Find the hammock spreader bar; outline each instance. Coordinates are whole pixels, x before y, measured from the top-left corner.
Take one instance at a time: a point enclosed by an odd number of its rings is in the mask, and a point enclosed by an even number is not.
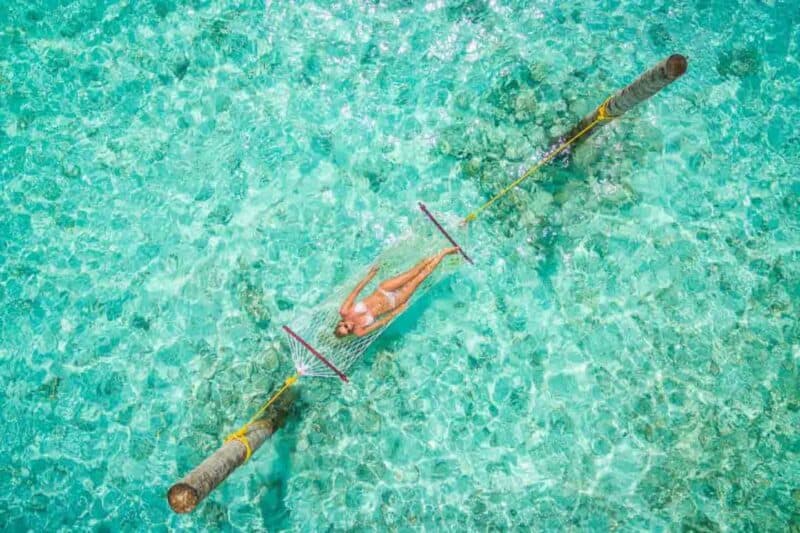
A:
[[[289,327],[284,324],[283,328],[287,333],[301,344],[305,348],[329,368],[344,382],[348,382],[347,376],[337,368],[315,349]]]
[[[465,253],[463,249],[449,234],[436,219],[422,202],[419,202],[418,204],[421,210],[452,245],[458,248],[459,253],[463,256],[465,260],[471,264],[474,264],[470,257]]]

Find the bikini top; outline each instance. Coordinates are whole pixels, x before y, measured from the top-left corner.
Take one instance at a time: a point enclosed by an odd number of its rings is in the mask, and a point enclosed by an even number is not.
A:
[[[353,312],[357,314],[361,320],[360,327],[366,327],[374,323],[375,319],[374,317],[363,301],[359,301],[353,308]]]

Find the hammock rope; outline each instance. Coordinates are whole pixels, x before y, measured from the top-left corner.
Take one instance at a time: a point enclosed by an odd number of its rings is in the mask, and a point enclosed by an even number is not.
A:
[[[549,152],[538,162],[527,170],[521,177],[514,181],[489,200],[473,211],[462,221],[462,224],[466,224],[477,219],[478,215],[509,193],[527,179],[579,140],[601,122],[612,120],[614,117],[608,113],[607,106],[611,96],[598,107],[595,119],[579,132],[559,145]]]
[[[297,382],[300,376],[298,373],[286,379],[282,387],[265,402],[250,419],[237,430],[229,434],[224,440],[225,443],[232,441],[238,441],[245,447],[245,457],[243,462],[247,462],[252,455],[252,447],[246,435],[250,430],[261,418],[272,404],[287,390]]]

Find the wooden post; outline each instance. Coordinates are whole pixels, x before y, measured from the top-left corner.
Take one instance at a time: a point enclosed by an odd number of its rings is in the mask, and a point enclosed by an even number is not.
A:
[[[187,513],[192,511],[204,498],[236,469],[245,462],[247,451],[244,444],[236,439],[226,442],[215,452],[182,479],[170,488],[167,495],[170,507],[177,513]],[[280,396],[271,407],[265,417],[252,423],[248,429],[246,436],[253,453],[278,429],[284,424],[296,394],[291,388]]]
[[[633,82],[612,96],[607,102],[605,108],[606,116],[610,118],[616,118],[622,115],[640,103],[652,96],[684,74],[687,69],[687,59],[684,55],[674,54],[659,63],[643,74]],[[555,142],[555,147],[565,140],[570,139],[589,126],[597,120],[600,111],[598,107],[587,115],[574,127],[566,134],[560,137]],[[576,139],[575,144],[589,137],[601,126],[607,121],[600,120],[578,139]]]

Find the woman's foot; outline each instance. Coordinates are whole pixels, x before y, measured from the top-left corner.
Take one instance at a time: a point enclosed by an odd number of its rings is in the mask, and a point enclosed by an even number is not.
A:
[[[459,252],[459,248],[455,246],[453,247],[443,249],[440,253],[440,255],[444,256],[452,254],[457,253]]]

